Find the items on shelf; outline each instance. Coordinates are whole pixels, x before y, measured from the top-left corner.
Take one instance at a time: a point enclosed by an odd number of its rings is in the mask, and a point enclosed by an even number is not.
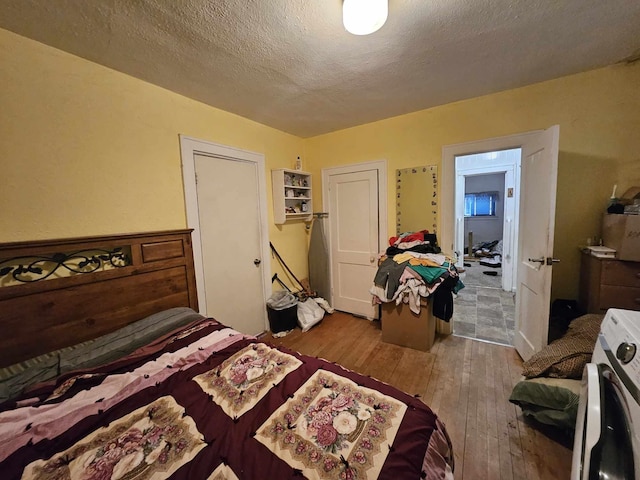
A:
[[[614,214],[620,214],[624,213],[624,206],[616,196],[617,185],[614,185],[612,193],[607,210],[607,213]]]
[[[311,220],[312,202],[311,176],[309,173],[298,170],[280,169],[274,169],[272,173],[273,203],[274,209],[274,223],[279,224],[283,224],[288,220],[295,219],[308,221]]]
[[[607,213],[603,216],[602,233],[603,242],[605,246],[615,249],[617,259],[627,261],[640,261],[640,214],[640,187],[635,186],[628,189],[621,198],[616,199],[618,205],[624,206],[621,212],[615,213]]]

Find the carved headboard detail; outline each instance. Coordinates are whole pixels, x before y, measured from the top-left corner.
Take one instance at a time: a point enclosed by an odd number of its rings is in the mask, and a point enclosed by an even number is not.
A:
[[[101,336],[149,315],[168,308],[184,306],[198,309],[190,229],[168,231],[0,244],[0,368],[51,351]]]

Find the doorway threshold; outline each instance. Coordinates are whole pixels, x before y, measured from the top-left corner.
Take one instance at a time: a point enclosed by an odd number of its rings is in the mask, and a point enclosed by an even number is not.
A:
[[[454,336],[480,342],[496,345],[501,346],[512,348],[514,348],[512,344],[503,343],[498,341],[489,340],[478,338],[468,336],[454,333],[453,334]]]

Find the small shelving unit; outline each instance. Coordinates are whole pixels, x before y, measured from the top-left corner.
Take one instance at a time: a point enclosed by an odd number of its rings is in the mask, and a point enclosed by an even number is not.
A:
[[[288,220],[296,219],[311,220],[312,216],[312,198],[311,177],[310,173],[298,170],[284,169],[273,169],[272,174],[273,204],[274,210],[274,222],[277,224],[283,224]]]

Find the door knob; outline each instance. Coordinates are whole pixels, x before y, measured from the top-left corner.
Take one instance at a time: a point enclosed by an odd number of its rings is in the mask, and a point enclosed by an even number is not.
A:
[[[261,260],[256,258],[256,260],[255,258],[253,262],[256,266],[260,265],[261,261]]]
[[[542,257],[537,259],[529,258],[528,260],[529,262],[533,262],[543,264],[550,266],[555,263],[559,263],[561,259],[558,259],[550,257]]]
[[[372,255],[370,258],[370,263],[374,263],[375,259],[374,255],[373,257]]]

